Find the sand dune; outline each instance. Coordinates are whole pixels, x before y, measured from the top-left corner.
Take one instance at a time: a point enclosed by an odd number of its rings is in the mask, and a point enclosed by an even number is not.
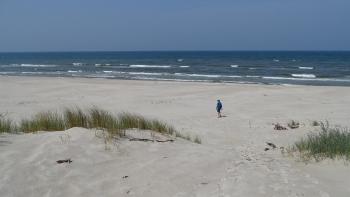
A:
[[[119,139],[105,144],[103,139],[96,136],[96,131],[79,128],[73,128],[63,132],[41,132],[37,134],[26,134],[20,135],[0,134],[0,196],[234,196],[329,196],[342,197],[349,196],[350,173],[349,168],[343,161],[325,161],[318,163],[312,162],[307,165],[295,158],[281,155],[279,147],[286,147],[310,131],[317,129],[309,124],[314,120],[329,120],[331,123],[349,127],[350,88],[346,87],[277,86],[199,83],[106,80],[102,79],[93,79],[14,77],[0,77],[0,112],[7,112],[8,116],[17,120],[28,117],[42,110],[53,110],[68,106],[88,107],[94,105],[115,113],[123,111],[136,112],[151,118],[157,118],[172,124],[182,133],[201,136],[202,144],[196,144],[179,138],[174,143],[131,142],[126,139]],[[275,131],[272,124],[278,122],[283,124],[292,119],[297,120],[302,123],[299,129],[285,131]],[[217,119],[215,111],[215,102],[219,98],[223,101],[225,118]],[[272,142],[278,146],[275,150],[264,151],[267,142]],[[72,163],[56,164],[57,159],[72,159]],[[147,135],[147,133],[138,133],[138,135]]]

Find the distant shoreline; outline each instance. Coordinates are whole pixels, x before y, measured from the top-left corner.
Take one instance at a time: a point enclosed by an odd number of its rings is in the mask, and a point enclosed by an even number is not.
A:
[[[33,80],[42,79],[63,79],[80,81],[78,80],[84,80],[91,81],[89,80],[104,81],[117,81],[124,82],[151,83],[163,83],[176,84],[180,83],[187,84],[196,84],[201,85],[199,84],[210,85],[218,85],[222,84],[223,85],[244,86],[270,86],[291,87],[330,87],[349,88],[349,86],[324,85],[314,85],[292,84],[279,84],[273,83],[275,84],[253,83],[248,83],[230,82],[224,81],[226,82],[222,82],[212,81],[214,82],[206,81],[195,81],[175,80],[171,80],[141,79],[121,79],[113,78],[91,77],[79,77],[57,76],[56,77],[50,76],[52,77],[46,76],[12,76],[0,75],[0,80],[3,79],[9,78],[14,79],[14,78],[23,79],[27,78],[28,79],[35,79]]]

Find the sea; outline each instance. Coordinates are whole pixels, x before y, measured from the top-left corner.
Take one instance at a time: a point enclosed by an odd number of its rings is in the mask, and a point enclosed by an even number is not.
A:
[[[217,83],[234,83],[294,85],[335,86],[350,86],[350,51],[146,51],[136,51],[134,52],[30,52],[0,53],[0,76],[34,76],[57,77],[75,77],[138,80],[175,81],[208,82]]]

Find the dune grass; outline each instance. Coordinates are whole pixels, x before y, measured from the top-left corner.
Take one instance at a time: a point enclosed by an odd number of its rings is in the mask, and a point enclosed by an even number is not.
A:
[[[198,137],[200,136],[195,136],[194,140],[192,141],[198,144],[201,144],[202,142],[200,138]]]
[[[82,110],[80,108],[74,107],[76,108],[65,108],[63,112],[63,116],[65,117],[65,123],[67,128],[77,127],[81,127],[88,128],[89,118],[88,114],[87,114]]]
[[[339,127],[330,127],[328,123],[320,122],[320,127],[321,131],[317,133],[310,133],[307,137],[302,139],[298,141],[291,147],[290,147],[289,151],[294,152],[299,152],[302,158],[308,160],[313,158],[317,161],[324,160],[322,159],[328,158],[332,159],[339,158],[345,158],[346,160],[350,160],[350,132],[349,128]]]
[[[39,113],[32,118],[30,119],[26,119],[21,121],[18,127],[19,131],[26,133],[41,131],[61,131],[66,129],[66,125],[64,117],[60,114],[56,112],[51,112],[47,111],[49,112],[43,112]]]
[[[7,119],[3,117],[0,117],[0,133],[11,133],[15,131],[15,128],[11,120]]]
[[[187,138],[176,131],[174,127],[155,119],[148,119],[140,115],[128,113],[122,113],[116,116],[107,111],[94,107],[87,110],[83,110],[77,107],[72,108],[65,108],[61,113],[49,111],[40,113],[29,119],[22,120],[16,125],[10,120],[0,116],[0,132],[18,132],[31,133],[41,131],[61,131],[75,127],[80,127],[89,129],[93,128],[100,129],[107,131],[110,136],[121,136],[125,135],[125,131],[128,129],[150,130],[164,134],[173,135],[186,139]],[[195,139],[196,143],[201,142],[198,137]],[[190,136],[188,140],[191,140]]]
[[[110,134],[115,135],[119,135],[123,132],[120,131],[123,129],[119,123],[119,122],[116,117],[109,112],[95,107],[88,110],[88,114],[87,117],[89,117],[86,124],[89,126],[85,127],[86,128],[99,128],[106,129]]]

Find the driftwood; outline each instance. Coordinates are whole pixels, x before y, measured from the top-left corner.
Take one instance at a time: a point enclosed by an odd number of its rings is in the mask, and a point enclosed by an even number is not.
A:
[[[300,124],[300,123],[293,120],[293,122],[292,120],[289,124],[288,122],[288,127],[292,129],[294,129],[299,128]]]
[[[174,142],[174,141],[173,139],[161,140],[156,140],[144,138],[132,138],[128,140],[131,141],[137,141],[150,142],[148,141],[153,142],[161,142],[159,143],[168,142]]]
[[[61,160],[55,161],[59,164],[66,163],[70,163],[73,161],[70,159],[64,159],[66,160]]]
[[[283,126],[278,123],[276,125],[275,123],[274,130],[287,130],[287,128]]]
[[[274,149],[277,147],[275,144],[268,142],[266,142],[266,144]]]

